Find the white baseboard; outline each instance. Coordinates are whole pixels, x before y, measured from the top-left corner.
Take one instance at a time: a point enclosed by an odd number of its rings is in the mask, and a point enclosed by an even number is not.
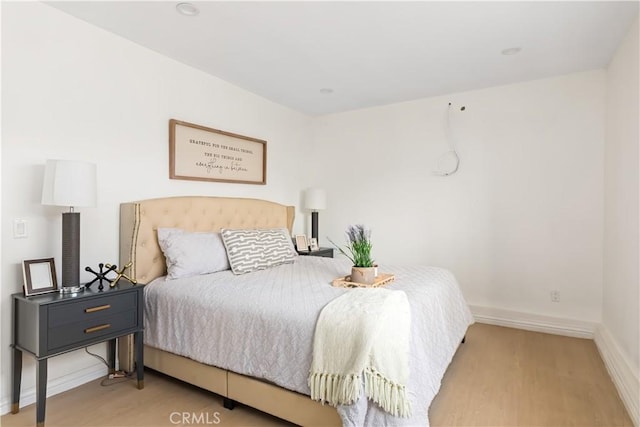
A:
[[[102,363],[98,363],[55,379],[49,380],[47,384],[47,397],[66,391],[106,375],[108,371],[106,366]],[[36,402],[36,390],[34,386],[28,389],[21,391],[20,404],[21,408]],[[0,414],[6,414],[11,412],[11,397],[9,394],[0,405]]]
[[[594,340],[606,367],[631,418],[635,426],[640,426],[640,378],[638,372],[634,372],[632,366],[607,328],[603,325],[599,325],[596,331]]]
[[[552,334],[583,338],[587,338],[594,339],[595,323],[570,319],[559,318],[487,307],[475,306],[470,306],[476,322],[508,327]]]

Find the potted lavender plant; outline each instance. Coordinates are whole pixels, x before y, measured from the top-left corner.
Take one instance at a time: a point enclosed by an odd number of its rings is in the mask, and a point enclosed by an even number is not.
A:
[[[346,251],[329,239],[334,246],[353,263],[350,281],[358,283],[369,284],[373,284],[376,278],[375,273],[374,261],[371,257],[371,251],[372,247],[371,240],[371,231],[362,225],[355,225],[348,228],[346,232],[347,244],[345,247]]]

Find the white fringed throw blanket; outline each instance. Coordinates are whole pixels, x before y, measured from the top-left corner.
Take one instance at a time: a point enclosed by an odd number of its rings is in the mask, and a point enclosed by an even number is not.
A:
[[[406,389],[409,372],[408,359],[410,328],[410,307],[405,292],[376,288],[350,290],[332,301],[324,307],[317,321],[314,339],[313,358],[309,380],[312,399],[328,403],[333,406],[354,403],[361,395],[363,378],[365,395],[393,416],[410,417],[411,408]]]

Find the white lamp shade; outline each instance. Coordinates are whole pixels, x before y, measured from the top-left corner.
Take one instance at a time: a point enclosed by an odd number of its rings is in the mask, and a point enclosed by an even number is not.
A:
[[[305,191],[305,208],[311,210],[315,211],[322,210],[326,209],[326,192],[322,189],[315,188],[311,188]]]
[[[92,163],[78,161],[62,160],[47,160],[45,170],[42,197],[42,204],[47,205],[77,207],[91,207],[96,206],[96,165]]]

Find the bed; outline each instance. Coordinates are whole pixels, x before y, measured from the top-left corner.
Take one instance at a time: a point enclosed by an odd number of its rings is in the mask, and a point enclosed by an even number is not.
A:
[[[165,259],[158,243],[157,229],[167,227],[196,232],[209,232],[224,229],[266,229],[285,228],[291,233],[295,208],[264,200],[220,197],[171,197],[120,204],[120,264],[132,262],[132,275],[145,285],[145,366],[218,394],[225,398],[225,402],[236,401],[297,424],[306,426],[373,425],[428,425],[428,406],[440,388],[440,380],[473,319],[454,278],[447,270],[424,266],[401,267],[379,266],[396,274],[396,281],[388,288],[405,290],[411,303],[411,336],[410,377],[407,389],[414,402],[413,418],[393,418],[363,397],[352,405],[334,407],[311,400],[306,380],[309,370],[315,320],[323,306],[347,290],[330,286],[331,280],[348,272],[349,264],[342,258],[298,257],[295,262],[239,276],[227,271],[167,281]],[[120,352],[121,367],[127,368],[132,363],[126,352]],[[212,305],[216,306],[209,315],[204,312]],[[196,315],[188,319],[188,312]]]

